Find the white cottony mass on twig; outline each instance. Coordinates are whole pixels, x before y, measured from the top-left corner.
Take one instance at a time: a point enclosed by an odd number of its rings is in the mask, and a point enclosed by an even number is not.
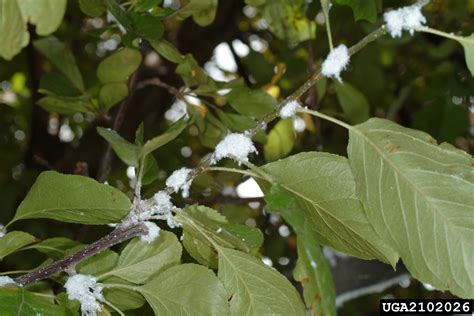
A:
[[[350,61],[350,57],[349,52],[347,46],[342,44],[332,50],[331,51],[325,60],[322,65],[321,71],[323,76],[327,77],[331,77],[336,79],[341,82],[342,82],[340,75],[342,71],[346,69]]]
[[[251,153],[256,153],[257,151],[250,137],[245,134],[231,133],[224,137],[217,145],[214,153],[212,157],[212,162],[215,163],[219,161],[224,158],[230,158],[238,162],[239,164],[244,161],[248,161],[248,155]]]
[[[167,178],[166,182],[166,186],[173,189],[176,192],[180,192],[178,191],[182,190],[182,196],[186,199],[189,195],[189,191],[192,181],[192,179],[188,179],[189,173],[193,170],[188,168],[183,167],[183,168],[177,170],[172,173],[170,177]]]
[[[421,6],[417,4],[414,5],[400,8],[396,10],[389,11],[384,14],[384,20],[386,24],[388,31],[393,38],[401,37],[403,29],[409,31],[412,36],[415,30],[415,29],[421,26],[426,23],[426,19],[423,15],[421,11]]]
[[[173,122],[173,123],[179,120],[183,117],[188,118],[187,107],[187,106],[186,102],[180,99],[177,99],[173,104],[170,109],[168,109],[165,113],[165,118],[169,121]]]
[[[281,108],[279,114],[282,119],[285,119],[290,118],[294,116],[299,106],[299,104],[296,100],[292,100],[288,102]]]
[[[154,223],[149,221],[147,221],[143,224],[147,227],[148,231],[146,235],[145,234],[140,236],[142,242],[150,243],[152,242],[158,237],[159,237],[160,232],[160,228]]]
[[[5,285],[12,284],[16,284],[16,283],[11,277],[5,276],[0,276],[0,287],[4,286]]]
[[[98,283],[96,278],[90,275],[77,274],[68,278],[64,286],[67,292],[69,300],[77,300],[80,302],[82,315],[85,316],[97,315],[101,308],[101,307],[97,300],[103,300],[102,292],[103,286],[102,284]]]

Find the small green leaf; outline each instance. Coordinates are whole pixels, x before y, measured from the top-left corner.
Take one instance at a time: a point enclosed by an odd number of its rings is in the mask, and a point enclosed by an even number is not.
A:
[[[218,0],[191,0],[194,1],[204,2],[206,3],[206,7],[193,13],[193,19],[196,23],[197,24],[204,27],[210,25],[214,21],[216,14],[218,4]]]
[[[159,17],[156,17],[146,13],[141,14],[137,12],[131,12],[130,17],[133,24],[133,28],[135,33],[140,37],[150,40],[156,40],[163,36],[164,31],[164,27]]]
[[[99,98],[100,106],[106,111],[128,96],[128,86],[124,83],[109,83],[102,86],[99,92]]]
[[[365,96],[358,90],[353,86],[347,83],[342,84],[338,82],[335,82],[335,86],[337,97],[342,108],[344,112],[344,116],[349,123],[356,124],[361,123],[365,121],[369,118],[369,111],[370,107],[368,102]]]
[[[29,34],[26,25],[23,20],[21,12],[17,0],[0,0],[0,34],[2,34],[2,38],[0,41],[0,56],[7,60],[11,60],[14,56],[20,52],[23,47],[27,46],[29,39]]]
[[[46,239],[34,245],[29,246],[24,249],[34,249],[40,252],[45,254],[55,260],[63,258],[66,254],[67,250],[80,245],[78,242],[71,240],[67,238],[59,237],[54,238]]]
[[[111,276],[115,276],[136,284],[141,284],[145,283],[152,277],[159,272],[167,268],[180,262],[182,249],[181,245],[174,234],[166,231],[161,231],[159,237],[153,242],[149,244],[140,240],[140,238],[135,238],[126,245],[119,258],[117,265],[112,269],[99,276],[100,279]]]
[[[199,65],[192,55],[188,54],[184,56],[184,58],[178,65],[176,69],[176,73],[181,76],[187,87],[192,87],[202,85],[212,85],[213,81]]]
[[[66,115],[71,115],[79,112],[83,113],[90,112],[91,103],[87,101],[82,97],[63,97],[51,95],[52,96],[46,96],[40,99],[36,104],[41,107],[45,110],[49,112],[55,112]]]
[[[137,0],[135,5],[134,10],[140,12],[144,12],[149,10],[157,6],[161,3],[162,3],[162,0]]]
[[[370,225],[360,201],[356,195],[356,185],[347,158],[327,153],[317,152],[308,152],[294,155],[289,157],[263,166],[263,171],[269,174],[277,183],[294,196],[298,208],[294,212],[305,219],[307,227],[312,230],[321,244],[328,245],[338,250],[363,259],[371,259],[376,258],[394,266],[398,260],[397,254],[383,241]],[[268,185],[262,183],[263,190],[268,192]]]
[[[98,17],[103,15],[107,10],[107,8],[103,0],[79,0],[79,4],[81,11],[88,15],[89,16],[94,17]]]
[[[60,96],[67,97],[76,97],[81,94],[75,89],[67,78],[63,75],[59,73],[52,72],[48,72],[41,77],[40,81],[39,92],[44,94]]]
[[[474,77],[474,33],[469,36],[465,37],[464,37],[462,41],[458,41],[463,45],[464,48],[466,63],[473,77]]]
[[[109,249],[104,250],[106,251],[102,251],[102,252],[79,263],[76,268],[79,273],[84,274],[97,276],[102,275],[115,268],[119,259],[119,255],[115,252]],[[75,249],[74,248],[74,252],[79,250],[79,248]],[[79,247],[83,248],[84,246]]]
[[[185,58],[178,50],[178,49],[171,44],[171,43],[164,39],[159,39],[161,40],[150,41],[151,46],[164,58],[174,63],[178,64],[182,62]]]
[[[125,194],[113,187],[105,184],[101,184],[90,178],[74,175],[66,175],[51,171],[47,171],[40,174],[27,195],[18,208],[13,220],[16,221],[25,219],[40,218],[47,218],[67,222],[87,224],[105,224],[119,222],[128,212],[131,204],[128,198]]]
[[[127,31],[131,31],[132,29],[132,23],[128,14],[119,4],[116,0],[103,0],[107,8],[110,12],[115,18]]]
[[[253,90],[246,87],[236,87],[229,93],[226,96],[230,104],[235,110],[241,114],[252,117],[261,118],[274,109],[277,103],[276,99],[267,93],[259,89]]]
[[[294,146],[295,140],[295,134],[292,119],[285,119],[279,121],[270,132],[266,143],[264,146],[264,154],[266,161],[271,162],[286,157],[292,150]]]
[[[23,20],[28,23],[36,26],[35,30],[38,35],[43,36],[51,34],[59,28],[66,10],[67,0],[20,0],[18,3],[22,12]]]
[[[20,231],[13,231],[0,238],[0,262],[5,257],[21,249],[30,244],[37,242],[37,239],[33,236],[27,233]]]
[[[173,125],[162,134],[151,139],[146,142],[143,147],[141,154],[142,157],[147,155],[178,137],[181,133],[187,126],[187,122],[184,120],[179,120],[173,124]]]
[[[143,171],[143,176],[141,180],[143,185],[147,185],[151,183],[158,178],[158,175],[159,171],[157,162],[155,158],[151,155],[147,155],[145,159],[145,163]]]
[[[352,9],[356,21],[361,20],[366,20],[373,24],[376,21],[377,15],[377,8],[375,0],[362,0],[364,1],[357,0],[335,0],[335,3],[342,5],[347,5]]]
[[[227,301],[227,294],[222,284],[212,271],[202,266],[194,264],[184,264],[169,268],[155,277],[145,285],[136,289],[146,298],[156,315],[170,316],[181,315],[229,315],[229,307]]]
[[[97,131],[99,135],[103,137],[112,147],[119,158],[125,163],[131,166],[138,167],[139,158],[140,154],[140,147],[127,141],[123,138],[116,132],[114,130],[108,129],[101,127],[97,127]]]
[[[33,294],[34,293],[29,292],[22,288],[0,288],[0,303],[2,314],[6,316],[23,315],[27,316],[31,315],[54,316],[69,316],[70,312],[63,306],[53,304],[44,299]]]
[[[103,60],[99,65],[97,71],[97,75],[99,79],[102,83],[123,83],[127,80],[129,76],[133,74],[140,65],[142,60],[142,56],[138,50],[126,47],[112,54]]]
[[[460,297],[468,298],[474,296],[474,287],[472,281],[472,261],[465,255],[474,253],[474,221],[472,215],[474,211],[474,179],[473,160],[471,155],[446,143],[439,144],[429,135],[423,132],[403,127],[387,120],[373,118],[364,123],[351,128],[349,136],[348,156],[356,181],[358,194],[365,206],[367,218],[382,239],[397,251],[413,277],[430,284],[440,290],[448,290]]]
[[[139,308],[144,305],[146,301],[142,295],[136,291],[133,290],[136,285],[132,283],[128,282],[117,277],[111,277],[101,281],[101,283],[107,286],[112,285],[120,285],[121,287],[104,288],[103,293],[106,300],[121,310],[124,311],[131,309],[135,309]],[[131,289],[124,288],[124,286],[129,286]]]
[[[83,92],[84,90],[84,85],[83,81],[82,76],[76,64],[74,56],[70,50],[61,42],[56,38],[51,36],[44,38],[40,39],[33,42],[33,46],[53,64],[71,83],[78,91]]]
[[[306,310],[298,293],[288,280],[280,273],[264,264],[259,260],[252,256],[236,250],[218,247],[219,261],[218,276],[224,285],[230,297],[230,309],[232,315],[306,315]]]

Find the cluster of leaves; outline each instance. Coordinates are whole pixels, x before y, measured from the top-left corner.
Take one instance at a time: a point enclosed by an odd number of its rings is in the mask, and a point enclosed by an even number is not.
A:
[[[322,152],[306,152],[289,156],[295,145],[293,119],[279,120],[267,134],[263,131],[255,134],[254,140],[262,145],[266,164],[248,171],[256,178],[264,192],[267,210],[281,215],[297,235],[298,262],[293,275],[302,284],[304,301],[286,277],[263,263],[259,258],[264,236],[259,229],[235,223],[214,209],[200,205],[188,205],[175,215],[182,228],[181,243],[173,232],[162,231],[159,238],[148,244],[135,237],[118,251],[108,249],[77,264],[75,272],[95,276],[104,286],[104,313],[137,309],[147,303],[157,315],[196,314],[306,315],[306,308],[313,314],[335,314],[334,289],[329,266],[321,251],[323,245],[362,259],[375,259],[393,266],[401,259],[415,278],[461,297],[474,298],[472,264],[468,254],[473,253],[474,172],[472,156],[446,143],[439,144],[427,133],[403,127],[391,121],[370,117],[369,101],[353,84],[331,84],[342,110],[341,117],[354,126],[336,121],[349,130],[348,157]],[[243,132],[257,126],[257,122],[277,110],[276,82],[284,76],[282,69],[272,75],[271,83],[256,89],[247,87],[241,79],[224,82],[212,79],[191,54],[184,55],[164,38],[163,19],[171,17],[182,19],[192,17],[198,25],[210,25],[216,16],[217,0],[191,0],[177,11],[161,7],[161,0],[135,0],[124,6],[113,0],[80,0],[80,9],[90,17],[101,17],[108,11],[116,21],[100,32],[121,29],[124,47],[104,58],[97,67],[95,84],[86,87],[72,52],[55,37],[45,37],[34,41],[33,45],[55,68],[41,78],[40,92],[46,95],[37,102],[46,111],[66,115],[85,113],[106,117],[111,109],[129,95],[131,77],[143,61],[138,42],[146,40],[161,57],[176,65],[176,73],[185,84],[177,98],[189,95],[199,98],[205,106],[188,105],[189,120],[181,119],[174,123],[164,132],[145,141],[143,124],[138,128],[134,143],[128,142],[115,131],[100,127],[96,130],[110,145],[124,163],[139,170],[137,181],[146,186],[158,178],[158,164],[152,153],[177,138],[190,124],[197,127],[199,140],[204,147],[212,148],[229,132]],[[70,223],[93,225],[119,223],[128,215],[131,205],[129,197],[118,189],[86,177],[47,171],[39,176],[8,226],[21,220],[46,218]],[[49,35],[58,27],[64,13],[65,1],[53,12],[42,11],[47,0],[26,6],[15,0],[1,0],[0,18],[15,37],[0,44],[0,55],[8,60],[28,43],[25,20],[36,25],[37,35]],[[314,38],[317,26],[310,13],[310,5],[305,1],[283,1],[247,0],[265,20],[276,37],[293,45]],[[0,288],[0,304],[10,314],[74,315],[80,311],[77,302],[68,300],[66,293],[55,293],[49,284],[40,282],[20,288],[14,286]],[[0,238],[0,259],[19,251],[36,250],[47,257],[41,267],[88,246],[63,237],[40,240],[25,232],[12,231]],[[377,1],[366,2],[337,0],[337,4],[351,6],[355,18],[375,22],[377,15]],[[473,45],[463,39],[468,67],[473,72]],[[329,84],[323,79],[316,88],[324,95]],[[67,277],[58,273],[50,278],[63,285]],[[311,110],[300,115],[307,120]],[[49,18],[34,18],[43,14]]]

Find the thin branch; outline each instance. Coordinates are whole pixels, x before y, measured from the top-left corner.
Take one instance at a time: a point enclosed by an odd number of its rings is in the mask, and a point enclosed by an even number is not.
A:
[[[169,94],[173,95],[178,98],[182,98],[184,93],[175,87],[163,82],[158,78],[151,78],[138,82],[135,89],[139,90],[145,88],[149,86],[154,86],[162,88],[166,90]]]
[[[16,283],[22,286],[26,285],[30,283],[44,279],[56,273],[65,271],[71,267],[82,261],[99,253],[106,249],[123,242],[133,237],[147,233],[147,226],[141,223],[139,223],[134,225],[117,227],[114,231],[95,242],[89,245],[75,253],[33,272],[21,276],[15,279]]]
[[[471,39],[467,37],[457,36],[451,33],[447,33],[439,30],[427,27],[418,27],[414,29],[416,30],[416,31],[428,33],[432,34],[451,39],[457,41],[461,43],[465,43],[467,44],[474,45],[474,39]]]
[[[331,51],[333,48],[333,43],[331,30],[329,14],[331,3],[328,1],[330,0],[321,0],[321,4],[325,19],[325,22],[328,40],[329,46]]]
[[[324,114],[320,112],[303,108],[298,110],[299,112],[306,113],[313,115],[326,120],[334,123],[338,125],[347,129],[348,130],[352,129],[352,126],[341,121],[330,116]]]

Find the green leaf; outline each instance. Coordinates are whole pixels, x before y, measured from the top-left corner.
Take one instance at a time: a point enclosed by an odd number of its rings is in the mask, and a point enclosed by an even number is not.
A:
[[[47,171],[40,174],[27,195],[18,208],[13,221],[36,218],[47,218],[66,222],[86,224],[105,224],[119,222],[128,212],[131,204],[128,198],[125,194],[113,187],[105,184],[101,184],[90,178],[74,175],[66,175],[51,171]]]
[[[110,277],[100,282],[107,286],[120,285],[121,287],[104,288],[103,293],[106,300],[111,303],[118,308],[123,311],[131,309],[135,309],[139,308],[144,305],[146,301],[142,295],[136,291],[133,290],[136,285],[132,283],[128,282],[117,277]],[[130,289],[125,288],[122,286],[129,286]]]
[[[127,31],[131,31],[132,29],[132,23],[126,11],[120,6],[116,0],[103,0],[107,8],[110,12],[115,18]]]
[[[82,77],[80,72],[76,64],[74,56],[70,50],[61,42],[56,38],[52,36],[33,41],[33,46],[43,55],[70,81],[74,88],[81,92],[84,91],[84,85]]]
[[[247,4],[252,6],[257,7],[261,5],[265,4],[266,0],[245,0],[245,4],[246,2]]]
[[[161,3],[163,1],[161,0],[138,0],[135,5],[134,10],[140,12],[144,12],[149,10],[155,7]]]
[[[99,276],[104,274],[116,267],[119,257],[117,253],[109,249],[104,250],[106,251],[102,251],[102,252],[79,263],[76,268],[79,273],[83,274]],[[74,253],[80,249],[73,249]],[[83,248],[84,246],[79,247]]]
[[[67,238],[59,237],[51,238],[42,241],[34,245],[29,246],[24,249],[34,249],[40,252],[45,254],[55,260],[63,258],[66,254],[67,250],[80,245],[78,242],[71,240]]]
[[[128,88],[127,84],[123,83],[109,83],[102,86],[99,92],[99,98],[100,106],[105,110],[109,109],[128,96]]]
[[[192,0],[192,2],[204,2],[206,3],[206,7],[193,13],[193,19],[196,23],[197,24],[203,27],[212,24],[215,18],[218,4],[218,0]]]
[[[139,159],[140,153],[140,146],[138,146],[129,142],[123,138],[116,132],[114,130],[108,129],[101,127],[97,127],[97,131],[99,135],[103,137],[112,147],[117,155],[122,161],[128,165],[136,167],[138,166]]]
[[[81,11],[88,15],[89,16],[94,17],[98,17],[103,15],[107,10],[107,8],[103,0],[79,0],[79,4]]]
[[[354,14],[355,21],[362,20],[366,20],[373,24],[376,20],[377,16],[377,8],[375,0],[362,0],[364,1],[356,0],[335,0],[335,3],[342,5],[350,6]]]
[[[131,12],[130,16],[133,26],[134,31],[138,36],[146,39],[153,40],[159,39],[163,35],[164,31],[164,27],[159,17],[152,16],[147,13],[141,14],[137,12]]]
[[[87,101],[82,97],[65,97],[50,95],[51,96],[46,96],[37,101],[37,105],[41,107],[45,110],[49,112],[55,112],[66,115],[71,115],[79,112],[83,113],[90,112],[91,103]]]
[[[137,289],[146,299],[153,309],[156,315],[170,316],[181,315],[229,315],[229,310],[227,299],[227,294],[222,284],[212,271],[202,266],[194,264],[184,264],[172,267],[159,274],[148,283]]]
[[[144,144],[141,154],[142,157],[147,155],[178,137],[181,132],[187,127],[187,123],[184,119],[176,122],[168,129],[164,133],[149,140]]]
[[[180,262],[182,249],[181,245],[174,234],[166,231],[161,231],[159,237],[153,242],[149,244],[140,240],[140,238],[135,238],[130,242],[126,246],[119,257],[117,265],[112,269],[99,276],[100,279],[111,276],[115,276],[136,284],[142,284],[146,282],[157,273],[167,268]]]
[[[225,112],[218,109],[215,109],[218,117],[225,126],[232,131],[241,133],[256,126],[256,122],[253,118],[246,116],[238,114],[230,113]],[[264,144],[267,140],[266,136],[264,131],[259,131],[253,138],[254,140]]]
[[[35,30],[38,35],[43,36],[51,34],[59,28],[66,10],[67,0],[20,0],[18,3],[22,12],[23,20],[28,23],[36,26]]]
[[[178,65],[176,69],[176,73],[181,76],[187,87],[192,87],[202,85],[208,85],[213,86],[213,81],[199,65],[192,55],[188,54],[184,56],[184,58]]]
[[[143,174],[141,181],[143,185],[147,185],[151,183],[157,179],[159,171],[157,162],[155,158],[151,155],[147,155],[145,159]]]
[[[261,90],[257,89],[252,90],[246,87],[236,87],[231,92],[226,95],[230,105],[238,112],[241,114],[258,118],[261,118],[274,109],[277,103],[276,99],[267,93]]]
[[[130,75],[132,75],[140,65],[142,60],[142,56],[138,50],[126,47],[112,54],[103,60],[99,65],[97,71],[97,75],[99,79],[102,83],[122,83],[126,81]]]
[[[80,93],[74,88],[70,82],[64,75],[54,72],[50,72],[45,74],[41,77],[38,91],[44,94],[60,96],[67,97],[77,97]]]
[[[27,46],[29,39],[29,34],[26,25],[23,20],[22,15],[17,0],[0,0],[0,34],[2,34],[2,40],[0,40],[0,57],[10,61],[14,56],[20,52],[23,47]]]
[[[42,298],[37,296],[30,292],[29,292],[22,288],[0,288],[0,304],[2,311],[2,316],[15,316],[22,315],[28,316],[32,315],[53,316],[69,316],[70,312],[65,307],[53,304]]]
[[[462,38],[463,40],[458,41],[463,45],[465,54],[466,63],[473,77],[474,77],[474,33],[469,36]]]
[[[295,289],[286,278],[275,270],[267,266],[254,257],[236,250],[218,247],[219,259],[218,277],[223,283],[230,297],[230,309],[232,315],[306,315],[306,311],[299,295]]]
[[[263,243],[263,236],[260,230],[242,225],[229,224],[224,216],[221,215],[214,209],[199,205],[192,205],[185,208],[177,216],[177,220],[183,224],[183,229],[184,233],[183,244],[189,254],[199,262],[210,267],[217,267],[217,254],[214,249],[214,244],[208,240],[210,239],[215,243],[224,247],[231,248],[236,248],[243,251],[256,254]]]
[[[383,242],[368,222],[362,205],[356,195],[356,185],[347,158],[327,153],[317,152],[308,152],[294,155],[289,157],[263,166],[262,169],[287,191],[291,193],[296,200],[299,216],[304,218],[308,226],[315,235],[320,243],[357,257],[365,259],[377,258],[394,266],[398,260],[397,254],[387,245]]]
[[[268,140],[264,146],[264,156],[267,162],[271,162],[286,157],[292,150],[294,146],[295,140],[295,134],[292,119],[285,119],[279,121],[270,132],[268,136]]]
[[[182,62],[185,58],[178,50],[178,49],[171,44],[171,43],[164,39],[159,39],[161,40],[150,41],[151,46],[164,58],[174,63],[178,64]]]
[[[293,44],[315,38],[316,34],[316,23],[305,16],[304,1],[299,1],[273,0],[271,1],[266,1],[265,6],[260,7],[264,19],[268,22],[270,30],[279,38],[287,41]]]
[[[0,238],[0,261],[7,256],[23,248],[28,245],[37,242],[37,239],[33,236],[27,233],[20,231],[13,231]]]
[[[356,124],[361,123],[365,121],[369,118],[369,111],[370,107],[368,102],[365,96],[358,90],[353,86],[347,83],[342,84],[338,82],[335,82],[335,86],[337,97],[342,108],[344,112],[344,116],[349,123]]]
[[[399,253],[404,263],[415,278],[432,285],[439,290],[449,290],[455,295],[466,298],[474,296],[472,261],[465,255],[474,253],[474,222],[472,216],[474,209],[474,183],[473,160],[470,155],[446,143],[437,145],[435,140],[426,133],[402,127],[388,120],[373,118],[365,123],[351,128],[348,154],[357,184],[357,191],[362,201],[366,206],[366,213],[369,221],[381,237]]]

